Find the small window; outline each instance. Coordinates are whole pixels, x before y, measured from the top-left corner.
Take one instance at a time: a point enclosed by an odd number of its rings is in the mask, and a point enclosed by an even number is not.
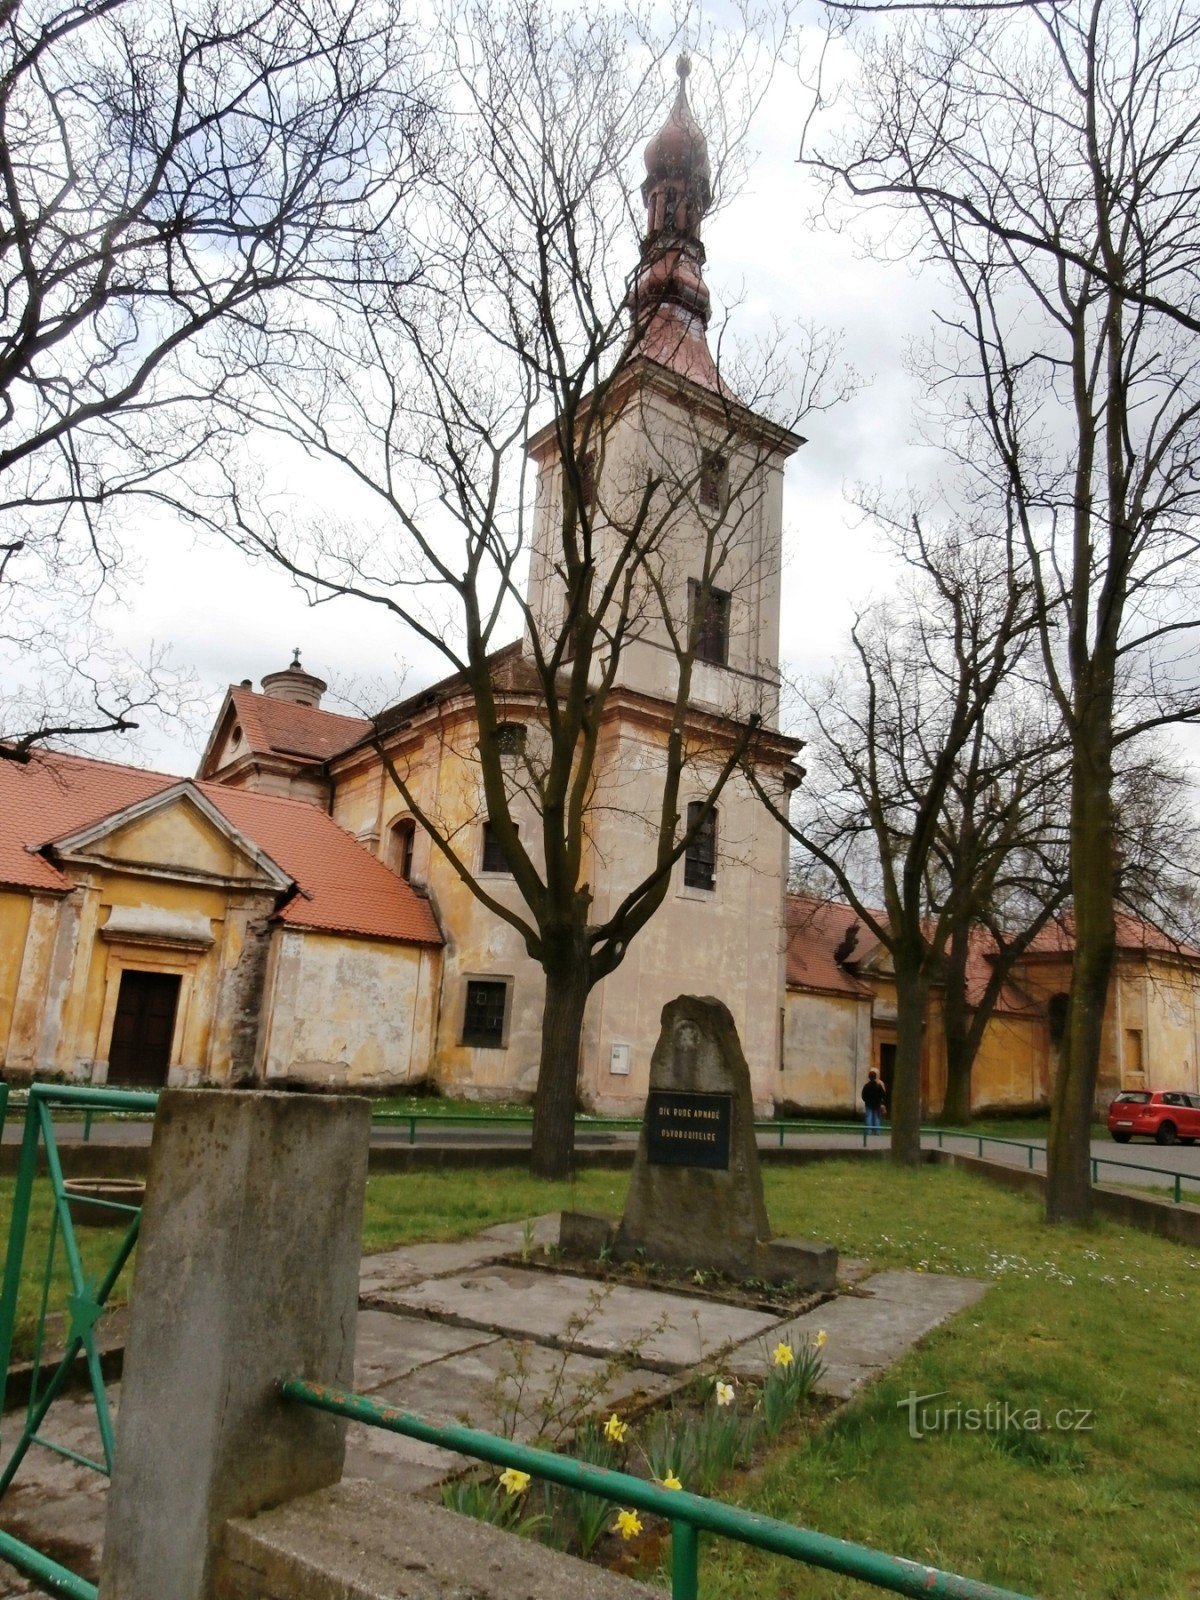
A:
[[[388,863],[394,872],[407,881],[411,879],[416,829],[415,819],[405,817],[393,825],[390,836]]]
[[[717,812],[711,810],[684,853],[684,884],[688,887],[712,890],[715,886],[715,876],[717,833]],[[687,811],[687,826],[690,833],[703,807],[703,802],[690,802]]]
[[[706,606],[702,607],[702,585],[695,580],[689,580],[689,624],[694,645],[696,659],[723,666],[727,665],[731,598],[730,593],[710,587]]]
[[[724,457],[714,453],[708,453],[702,459],[699,482],[699,503],[703,509],[720,512],[726,508],[728,494],[728,466]]]
[[[495,736],[497,749],[501,757],[519,757],[525,754],[527,729],[522,723],[506,722],[498,725]]]
[[[462,1045],[486,1048],[503,1048],[509,984],[503,980],[471,980],[467,982],[461,1041]]]
[[[495,829],[490,821],[484,821],[482,828],[482,849],[480,867],[480,872],[510,874],[511,870],[496,835]]]

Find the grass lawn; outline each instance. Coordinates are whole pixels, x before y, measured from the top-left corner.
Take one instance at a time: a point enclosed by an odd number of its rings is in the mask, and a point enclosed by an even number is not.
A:
[[[372,1113],[412,1114],[433,1116],[454,1115],[507,1116],[516,1114],[526,1117],[531,1116],[531,1107],[528,1103],[472,1100],[450,1096],[418,1095],[391,1095],[372,1099]]]
[[[1200,1544],[1193,1527],[1200,1475],[1197,1435],[1200,1347],[1195,1335],[1200,1251],[1107,1222],[1086,1231],[1047,1229],[1034,1201],[945,1168],[909,1172],[848,1160],[765,1172],[769,1210],[777,1232],[831,1238],[845,1254],[868,1256],[876,1265],[970,1273],[993,1284],[982,1303],[937,1332],[811,1439],[779,1451],[757,1474],[730,1481],[724,1495],[757,1510],[1051,1600],[1177,1600],[1200,1594]],[[624,1200],[624,1174],[586,1171],[573,1185],[537,1183],[516,1169],[379,1176],[369,1180],[364,1245],[369,1251],[419,1239],[462,1237],[492,1223],[571,1205],[616,1214]],[[718,1541],[705,1540],[702,1569],[704,1600],[789,1600],[793,1597],[864,1597],[877,1591]],[[1020,1411],[1091,1413],[1088,1431],[945,1431],[910,1440],[907,1413],[897,1407],[908,1393],[943,1394],[931,1407],[1008,1405]],[[0,1203],[8,1206],[10,1183],[0,1185]]]

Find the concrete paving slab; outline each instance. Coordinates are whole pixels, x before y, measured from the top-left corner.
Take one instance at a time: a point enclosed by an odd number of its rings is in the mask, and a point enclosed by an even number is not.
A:
[[[576,1276],[508,1267],[492,1267],[395,1290],[378,1297],[378,1302],[466,1327],[520,1336],[601,1357],[623,1352],[643,1367],[670,1373],[681,1372],[777,1325],[778,1316],[652,1289],[599,1283]]]
[[[484,1265],[520,1251],[529,1242],[535,1248],[557,1242],[559,1213],[549,1213],[530,1220],[528,1232],[523,1221],[498,1224],[469,1239],[407,1246],[362,1257],[360,1276],[360,1293],[364,1303],[371,1304],[380,1292]]]
[[[103,1541],[109,1479],[36,1445],[29,1451],[14,1482],[0,1503],[0,1527],[93,1582],[97,1580]],[[92,1396],[71,1394],[56,1400],[43,1427],[44,1436],[79,1453],[103,1459]],[[38,1592],[8,1566],[0,1563],[0,1598]],[[15,1444],[20,1417],[9,1417],[4,1434],[6,1450]],[[112,1385],[107,1392],[115,1420],[119,1399],[119,1385]]]
[[[781,1341],[797,1345],[825,1330],[828,1339],[823,1351],[825,1371],[816,1391],[835,1398],[849,1398],[857,1389],[895,1361],[937,1325],[978,1301],[988,1289],[985,1283],[950,1275],[888,1270],[864,1279],[853,1294],[843,1295],[742,1345],[728,1360],[729,1371],[741,1378],[761,1378],[770,1362],[772,1349]]]
[[[462,1456],[380,1429],[352,1422],[347,1431],[344,1477],[378,1482],[391,1490],[411,1494],[425,1490],[463,1470],[467,1463]]]
[[[369,1392],[430,1362],[457,1355],[495,1336],[431,1321],[422,1317],[407,1317],[395,1312],[363,1309],[358,1315],[353,1387],[359,1392]]]
[[[418,1414],[436,1423],[463,1423],[528,1442],[536,1438],[551,1446],[565,1444],[578,1419],[616,1408],[624,1410],[666,1394],[674,1385],[667,1375],[642,1368],[628,1369],[595,1357],[549,1348],[529,1341],[495,1340],[452,1359],[427,1365],[377,1391],[376,1398]],[[464,1466],[463,1458],[453,1458],[455,1470]]]

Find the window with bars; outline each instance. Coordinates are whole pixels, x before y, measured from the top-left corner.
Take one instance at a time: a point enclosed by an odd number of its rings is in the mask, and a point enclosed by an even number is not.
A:
[[[713,587],[709,589],[706,603],[703,598],[703,586],[698,580],[689,580],[689,624],[695,643],[695,658],[722,666],[727,666],[731,601],[730,593]]]
[[[688,887],[712,890],[715,886],[715,875],[717,844],[717,813],[715,809],[708,813],[685,852],[684,859],[684,884]],[[696,801],[688,803],[687,814],[687,830],[691,832],[703,808],[703,802]]]
[[[509,985],[506,979],[494,980],[471,980],[467,982],[461,1038],[462,1045],[486,1048],[502,1048],[505,1043],[505,1026]]]
[[[525,754],[527,730],[523,723],[505,722],[497,726],[495,738],[498,751],[501,757],[519,757]]]

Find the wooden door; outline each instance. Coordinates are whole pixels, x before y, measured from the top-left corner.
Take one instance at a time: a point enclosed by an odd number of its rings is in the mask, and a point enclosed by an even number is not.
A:
[[[167,1080],[181,979],[179,975],[127,970],[122,973],[109,1055],[108,1084],[156,1088],[164,1086]]]

